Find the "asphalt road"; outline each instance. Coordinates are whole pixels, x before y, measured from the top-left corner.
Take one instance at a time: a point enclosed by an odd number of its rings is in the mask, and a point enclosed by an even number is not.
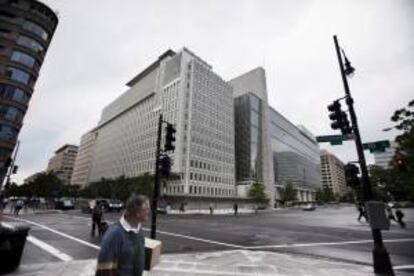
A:
[[[263,211],[258,214],[220,215],[158,215],[157,238],[163,241],[163,253],[181,253],[224,250],[243,249],[294,253],[365,264],[372,264],[372,236],[367,223],[356,221],[357,214],[354,207],[331,207],[319,208],[314,211],[290,210],[281,210]],[[26,245],[22,259],[23,264],[55,261],[96,258],[99,248],[100,239],[90,237],[90,217],[86,214],[81,214],[79,210],[73,210],[60,213],[55,212],[40,214],[23,214],[18,217],[4,216],[5,222],[22,222],[29,223],[31,227],[29,240]],[[404,230],[393,222],[390,231],[383,231],[384,244],[389,252],[393,266],[414,266],[414,209],[403,209],[407,226]],[[120,213],[106,213],[104,216],[107,221],[114,222],[119,219]],[[149,236],[149,223],[145,227],[147,236]]]

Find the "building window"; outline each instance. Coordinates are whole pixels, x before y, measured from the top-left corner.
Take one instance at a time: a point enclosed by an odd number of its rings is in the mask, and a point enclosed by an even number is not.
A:
[[[0,123],[0,139],[3,140],[14,141],[17,135],[17,131],[16,129],[9,126],[1,125]]]
[[[9,100],[13,100],[26,105],[29,100],[29,98],[27,94],[22,90],[21,89],[6,85],[0,84],[0,98],[8,99]]]
[[[30,21],[25,21],[23,28],[36,34],[42,38],[43,40],[47,41],[47,40],[49,37],[49,35],[47,31],[42,27],[37,24]]]
[[[5,119],[12,121],[21,122],[21,121],[23,118],[23,112],[22,112],[18,109],[12,106],[9,106],[0,104],[0,118]]]
[[[7,67],[6,70],[6,75],[11,79],[28,85],[31,83],[32,79],[31,75],[30,74],[18,69],[11,67]]]
[[[40,43],[33,39],[25,36],[20,36],[17,41],[17,44],[28,48],[34,51],[39,54],[43,54],[45,50],[45,49]]]
[[[33,68],[36,62],[35,58],[25,53],[19,51],[15,51],[12,53],[11,60],[16,62],[21,63],[31,68]]]

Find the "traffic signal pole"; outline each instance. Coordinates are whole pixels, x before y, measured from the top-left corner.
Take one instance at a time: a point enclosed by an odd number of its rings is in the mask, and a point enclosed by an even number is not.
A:
[[[158,126],[157,139],[156,147],[155,166],[155,170],[154,189],[152,201],[152,211],[151,232],[151,239],[155,239],[156,237],[156,227],[157,207],[159,194],[160,190],[159,175],[159,165],[161,141],[162,129],[163,117],[161,113],[159,116]]]
[[[346,102],[348,106],[357,152],[361,171],[364,202],[374,200],[371,188],[368,172],[362,144],[359,130],[357,122],[357,117],[354,109],[353,102],[346,76],[343,62],[338,41],[336,35],[333,35],[339,65],[346,97]],[[374,272],[377,273],[386,273],[386,275],[394,275],[394,274],[389,255],[383,243],[382,235],[380,229],[372,229],[372,234],[374,242],[373,254]]]

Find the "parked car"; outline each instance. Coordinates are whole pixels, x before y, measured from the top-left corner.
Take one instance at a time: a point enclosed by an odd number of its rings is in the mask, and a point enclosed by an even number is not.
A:
[[[312,211],[316,209],[315,205],[311,203],[307,204],[301,209],[304,211]]]

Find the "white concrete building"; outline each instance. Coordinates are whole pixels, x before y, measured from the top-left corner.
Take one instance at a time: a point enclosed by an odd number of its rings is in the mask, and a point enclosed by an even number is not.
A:
[[[78,150],[78,146],[66,144],[55,151],[55,155],[49,160],[48,166],[46,170],[48,172],[52,171],[55,172],[57,177],[65,184],[70,184],[74,166],[75,160]]]
[[[391,167],[390,164],[394,159],[395,153],[398,146],[398,144],[394,142],[391,142],[391,147],[385,149],[385,152],[375,152],[373,153],[374,157],[374,161],[376,166],[379,166],[385,169],[387,169]]]
[[[344,168],[344,163],[335,155],[325,150],[321,150],[321,170],[322,180],[323,186],[331,189],[334,194],[340,196],[346,193],[348,189],[346,183]]]
[[[146,172],[154,173],[158,117],[161,111],[165,120],[173,124],[177,130],[176,135],[175,151],[170,155],[173,160],[172,172],[178,176],[177,180],[169,181],[165,192],[169,195],[204,198],[229,198],[235,196],[234,137],[233,91],[231,86],[212,71],[212,67],[185,47],[179,52],[167,51],[152,64],[128,83],[129,89],[103,110],[100,122],[94,130],[97,134],[94,147],[89,182],[97,181],[103,178],[115,178],[123,175],[127,177],[138,176]]]
[[[90,169],[93,151],[93,147],[95,143],[96,137],[96,132],[92,131],[87,133],[82,136],[77,156],[76,157],[73,171],[71,181],[71,185],[79,185],[83,188],[88,182]]]

